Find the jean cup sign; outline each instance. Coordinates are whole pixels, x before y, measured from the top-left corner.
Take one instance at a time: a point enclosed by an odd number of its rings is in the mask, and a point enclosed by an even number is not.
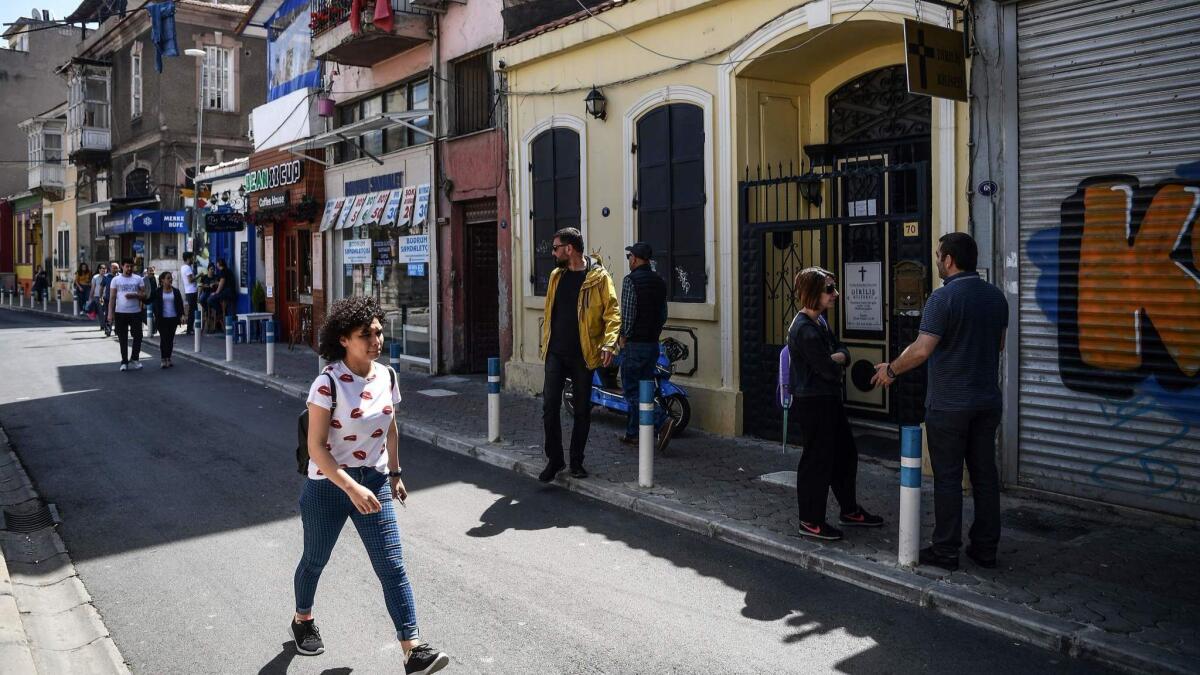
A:
[[[250,193],[295,184],[303,178],[303,162],[299,159],[251,171],[246,175],[244,181],[245,192]]]

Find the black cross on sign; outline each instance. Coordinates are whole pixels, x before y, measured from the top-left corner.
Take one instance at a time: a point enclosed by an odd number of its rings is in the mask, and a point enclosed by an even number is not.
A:
[[[860,266],[859,273],[860,271],[860,282],[864,282],[865,284],[865,274],[866,270],[864,266]]]
[[[927,59],[936,57],[936,48],[925,45],[925,31],[922,29],[917,29],[917,40],[916,44],[909,43],[908,48],[908,53],[917,56],[919,60],[919,71],[920,87],[923,91],[928,86],[927,77]]]

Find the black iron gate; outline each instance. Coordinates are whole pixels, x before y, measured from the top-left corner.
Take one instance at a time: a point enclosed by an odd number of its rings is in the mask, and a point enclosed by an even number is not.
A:
[[[786,342],[786,331],[798,309],[794,293],[794,274],[806,267],[819,264],[837,276],[844,297],[851,282],[876,294],[877,306],[861,301],[848,313],[845,298],[830,312],[829,323],[852,351],[844,397],[851,416],[892,424],[907,424],[923,420],[924,372],[900,379],[889,392],[870,387],[874,363],[893,358],[917,336],[921,309],[931,286],[929,161],[889,162],[889,153],[862,153],[823,160],[825,170],[793,172],[782,167],[751,175],[739,184],[740,376],[746,433],[777,440],[782,429],[782,412],[776,400],[779,352]],[[790,437],[799,432],[792,416]]]

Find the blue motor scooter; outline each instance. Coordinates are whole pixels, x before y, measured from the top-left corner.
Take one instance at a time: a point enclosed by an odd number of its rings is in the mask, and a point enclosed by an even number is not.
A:
[[[676,420],[672,435],[677,435],[686,428],[690,421],[691,412],[687,392],[681,387],[669,381],[675,369],[673,364],[689,357],[688,347],[672,337],[660,341],[660,352],[656,365],[655,383],[657,392],[655,404]],[[626,416],[628,411],[628,406],[624,398],[619,373],[622,356],[618,354],[609,368],[597,368],[593,374],[591,405],[603,407]],[[568,380],[563,392],[563,404],[569,414],[574,414],[573,390]]]

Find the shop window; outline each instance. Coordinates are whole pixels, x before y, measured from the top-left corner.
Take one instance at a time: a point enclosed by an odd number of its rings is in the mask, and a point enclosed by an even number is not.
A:
[[[335,164],[355,160],[359,155],[357,151],[358,143],[356,138],[338,143],[335,147],[334,158]],[[355,103],[339,107],[337,111],[337,126],[342,127],[353,123],[359,120],[359,105]]]
[[[705,223],[704,216],[706,199],[705,188],[703,110],[698,105],[675,103],[658,107],[641,117],[637,123],[637,180],[635,200],[638,239],[651,245],[655,253],[654,270],[667,281],[669,302],[704,302],[706,298]]]
[[[531,279],[535,295],[546,295],[549,276],[555,265],[552,253],[553,236],[557,230],[567,227],[580,227],[581,217],[580,180],[580,140],[578,132],[565,128],[552,128],[536,136],[531,144],[531,216],[533,240],[533,272]]]
[[[57,232],[57,245],[55,253],[55,267],[62,269],[70,267],[70,231],[63,230]]]
[[[234,112],[233,78],[233,50],[210,45],[204,47],[206,53],[202,68],[202,99],[207,110]]]
[[[424,78],[400,85],[378,95],[350,103],[338,108],[336,126],[340,127],[387,112],[404,112],[409,110],[429,108],[429,80]],[[364,156],[361,151],[365,150],[377,156],[429,141],[428,137],[401,125],[397,125],[384,130],[370,132],[350,141],[344,141],[335,146],[334,163],[342,163],[352,161]],[[412,121],[414,125],[426,129],[430,128],[432,118],[425,116]]]
[[[421,79],[408,84],[408,110],[414,110],[430,109],[430,88],[428,79]],[[409,146],[428,142],[432,139],[424,134],[408,129],[408,136]],[[425,116],[410,121],[415,126],[428,131],[431,127],[431,116]]]
[[[453,87],[454,129],[456,134],[466,134],[493,127],[492,117],[493,107],[493,82],[490,64],[491,53],[490,51],[453,63]]]
[[[384,133],[382,129],[361,135],[361,147],[367,153],[378,156],[384,153]],[[367,99],[361,102],[361,119],[368,119],[377,116],[383,112],[383,96],[379,95]]]

